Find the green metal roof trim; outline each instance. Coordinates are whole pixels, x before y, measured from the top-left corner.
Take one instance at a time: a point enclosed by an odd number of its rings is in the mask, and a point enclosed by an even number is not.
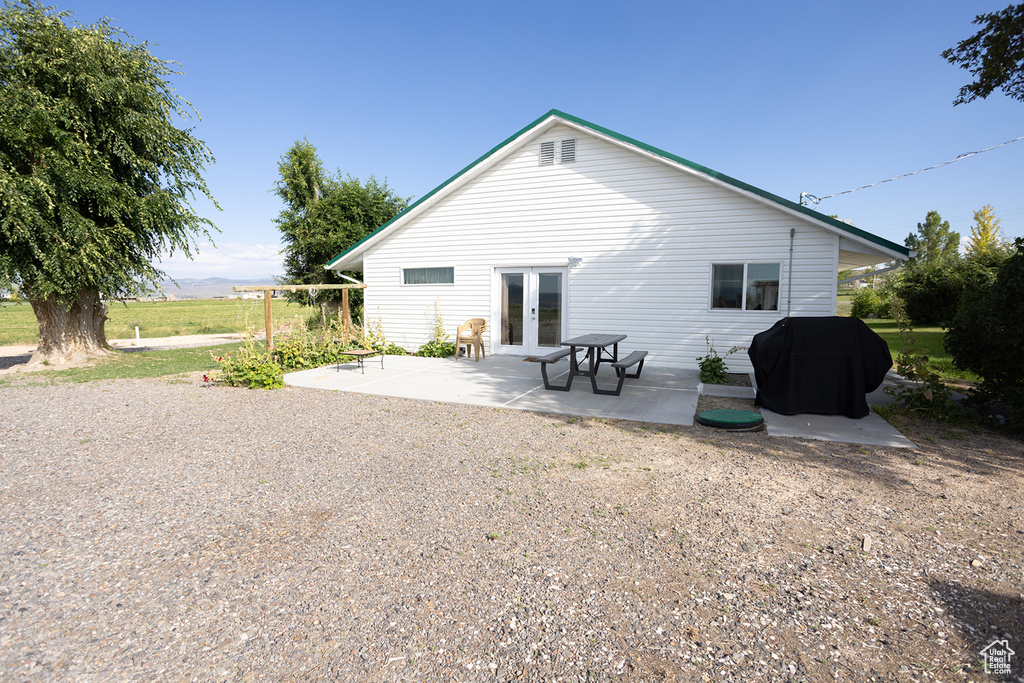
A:
[[[898,253],[909,256],[909,249],[844,222],[696,163],[619,133],[558,110],[552,109],[504,140],[418,200],[397,216],[334,258],[326,267],[329,268],[340,259],[353,251],[456,180],[483,161],[529,130],[551,117],[557,117],[657,155],[737,188],[751,193],[846,232]]]

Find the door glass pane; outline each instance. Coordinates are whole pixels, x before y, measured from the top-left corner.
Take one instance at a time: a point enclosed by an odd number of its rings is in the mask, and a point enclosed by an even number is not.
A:
[[[501,307],[501,345],[518,346],[523,345],[524,277],[523,273],[512,273],[510,274],[502,274],[501,279],[502,284],[501,289],[502,302]]]
[[[562,313],[562,273],[538,273],[538,347],[557,347],[561,345]]]

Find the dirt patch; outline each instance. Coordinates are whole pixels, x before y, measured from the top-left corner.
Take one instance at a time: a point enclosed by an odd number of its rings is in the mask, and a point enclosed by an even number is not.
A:
[[[735,386],[748,387],[752,386],[752,382],[748,373],[728,373],[728,381],[724,384],[731,386]]]
[[[744,410],[756,412],[760,415],[760,409],[755,404],[753,400],[749,399],[730,397],[719,397],[708,395],[701,395],[698,400],[697,412],[709,410],[718,410],[727,409]]]
[[[750,387],[753,385],[752,384],[749,373],[727,373],[727,381],[719,383],[708,383],[707,386],[727,386]]]

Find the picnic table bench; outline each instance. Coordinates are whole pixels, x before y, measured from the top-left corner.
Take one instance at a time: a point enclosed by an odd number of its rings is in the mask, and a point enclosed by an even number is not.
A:
[[[545,389],[559,391],[568,391],[570,390],[574,374],[571,367],[566,383],[562,386],[555,385],[550,382],[547,371],[548,364],[570,355],[571,351],[567,349],[559,349],[545,356],[537,358],[536,361],[541,363],[541,370],[544,383]]]
[[[574,376],[581,375],[590,377],[593,393],[619,396],[626,378],[639,378],[648,351],[634,351],[620,360],[618,356],[618,345],[627,335],[595,334],[580,335],[562,342],[562,346],[569,347],[557,350],[534,360],[542,364],[542,373],[545,389],[557,391],[570,391]],[[570,356],[570,366],[567,380],[564,385],[555,385],[549,379],[547,365],[567,356]],[[602,362],[610,362],[618,377],[618,383],[615,389],[603,389],[598,386],[596,376]],[[586,348],[587,370],[581,367],[584,359],[577,360],[577,351],[581,348]],[[627,373],[626,369],[638,365],[635,373]]]
[[[620,396],[625,378],[639,378],[641,373],[645,358],[649,352],[645,350],[636,350],[621,360],[610,363],[615,370],[618,376],[618,382],[617,387],[613,390],[599,389],[593,377],[592,378],[594,393],[608,395]],[[636,371],[631,374],[626,372],[626,369],[634,365],[638,365]]]

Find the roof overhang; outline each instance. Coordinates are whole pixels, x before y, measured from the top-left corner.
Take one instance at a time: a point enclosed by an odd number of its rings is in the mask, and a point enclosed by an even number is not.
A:
[[[907,248],[796,203],[647,144],[557,110],[551,110],[484,154],[409,207],[402,213],[332,260],[325,268],[335,270],[362,270],[363,255],[376,244],[472,179],[482,174],[519,148],[556,125],[563,125],[594,136],[614,145],[627,148],[659,163],[665,164],[731,192],[742,195],[753,201],[771,207],[839,236],[839,270],[909,258]]]
[[[838,270],[847,270],[876,265],[880,263],[896,260],[906,260],[908,255],[895,253],[887,250],[883,250],[869,243],[860,242],[842,235],[839,240],[839,255]]]

